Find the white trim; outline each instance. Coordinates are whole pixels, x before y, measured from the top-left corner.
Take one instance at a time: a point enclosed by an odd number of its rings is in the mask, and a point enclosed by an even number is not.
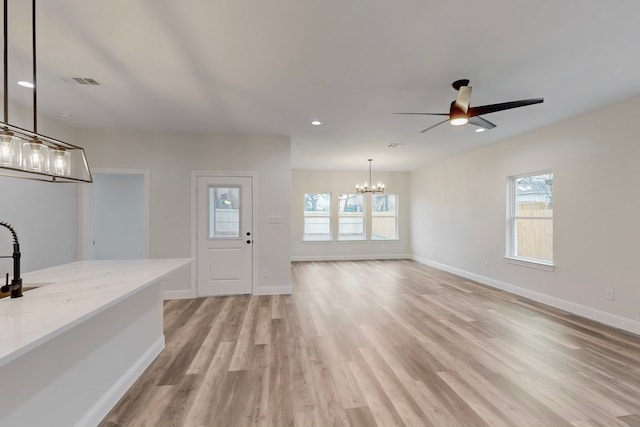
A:
[[[196,285],[197,275],[197,197],[197,181],[199,177],[248,177],[252,178],[252,228],[253,240],[260,236],[260,223],[256,220],[258,217],[258,208],[257,185],[258,173],[254,171],[191,171],[191,225],[190,229],[191,235],[191,258],[195,260],[191,265],[191,278],[190,289],[192,297],[197,297],[197,289]],[[253,250],[252,259],[252,294],[256,292],[257,284],[256,285],[258,267],[257,258],[256,245],[252,245]]]
[[[165,348],[165,338],[162,334],[130,368],[93,406],[76,424],[76,427],[93,426],[98,425],[123,396],[126,392]]]
[[[183,299],[190,299],[198,297],[190,288],[189,290],[164,290],[162,294],[164,300]]]
[[[291,262],[300,261],[350,261],[367,260],[412,259],[411,254],[372,254],[368,255],[327,255],[291,256]]]
[[[507,256],[504,257],[505,262],[521,266],[543,270],[548,271],[554,271],[556,266],[554,264],[541,261],[537,260],[522,258]]]
[[[93,230],[93,217],[91,211],[93,196],[91,184],[83,184],[79,186],[79,201],[78,205],[79,213],[79,222],[78,247],[79,259],[94,259],[93,246],[88,242],[92,239],[90,235]],[[91,170],[93,175],[100,174],[122,174],[143,175],[144,183],[144,241],[143,254],[142,258],[150,258],[150,171],[147,169],[96,168]]]
[[[360,243],[364,242],[376,244],[380,243],[384,243],[397,244],[401,239],[370,239],[368,240],[303,240],[299,242],[302,244],[315,244],[338,243]]]
[[[422,257],[414,256],[411,258],[420,263],[464,277],[489,286],[495,288],[499,289],[563,310],[606,325],[614,327],[636,334],[640,335],[640,322],[633,319],[626,318],[618,315],[593,308],[524,288],[515,285],[446,265]]]
[[[266,296],[267,295],[288,295],[293,293],[292,285],[285,285],[283,286],[271,286],[259,287],[254,291],[254,295]]]

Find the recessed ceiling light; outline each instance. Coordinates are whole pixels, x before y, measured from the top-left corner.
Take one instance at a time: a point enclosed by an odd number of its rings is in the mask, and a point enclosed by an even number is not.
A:
[[[315,120],[311,122],[312,125],[317,126],[322,125],[322,122],[317,120]]]
[[[60,112],[59,115],[62,118],[71,118],[73,115],[70,113],[64,112]]]
[[[23,87],[29,88],[33,88],[35,87],[33,83],[26,81],[18,81],[17,84]]]
[[[475,132],[480,133],[485,131],[487,129],[483,128],[477,128],[475,131]]]

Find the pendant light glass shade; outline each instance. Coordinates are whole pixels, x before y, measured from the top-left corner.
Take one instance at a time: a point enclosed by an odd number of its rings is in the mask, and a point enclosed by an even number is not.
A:
[[[22,163],[22,141],[9,132],[4,133],[0,133],[0,165],[13,168],[21,167]]]
[[[34,140],[23,144],[23,153],[22,153],[24,161],[23,169],[26,171],[33,172],[47,173],[50,171],[49,164],[49,148],[38,141]]]
[[[50,163],[51,173],[58,176],[71,176],[71,157],[70,153],[63,149],[59,148],[54,148],[49,150],[50,158]]]

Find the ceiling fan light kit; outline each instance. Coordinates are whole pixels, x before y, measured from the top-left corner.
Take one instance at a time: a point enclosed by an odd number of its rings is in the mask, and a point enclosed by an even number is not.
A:
[[[485,130],[493,129],[497,125],[479,116],[483,115],[515,108],[541,103],[543,102],[543,98],[534,98],[472,107],[470,104],[471,87],[468,79],[461,79],[453,82],[452,86],[458,93],[456,99],[451,102],[449,113],[421,113],[417,112],[401,113],[395,113],[393,114],[416,115],[447,116],[446,119],[422,130],[421,133],[426,132],[448,121],[452,126],[460,126],[468,123]]]
[[[469,122],[469,118],[463,115],[453,116],[449,121],[452,126],[459,126],[467,124]]]
[[[33,91],[33,130],[27,130],[9,123],[8,104],[8,1],[4,0],[4,19],[3,24],[4,44],[4,115],[3,120],[0,124],[0,175],[26,179],[54,182],[92,182],[92,177],[84,151],[81,147],[53,138],[38,133],[37,124],[36,53],[36,1],[32,0],[32,37],[33,81],[31,87]]]

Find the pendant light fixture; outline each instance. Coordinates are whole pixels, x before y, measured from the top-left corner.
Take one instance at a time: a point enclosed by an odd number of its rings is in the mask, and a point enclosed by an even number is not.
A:
[[[0,124],[0,175],[20,178],[53,182],[92,182],[92,178],[85,154],[82,148],[63,141],[40,134],[37,125],[37,78],[36,43],[36,0],[32,0],[32,22],[33,120],[33,130],[29,130],[9,124],[8,103],[8,0],[4,0],[3,30],[4,36],[4,115],[3,120]]]
[[[362,184],[356,184],[356,189],[357,193],[384,193],[385,185],[379,182],[374,186],[371,179],[371,171],[372,163],[373,159],[368,159],[369,165],[369,181]],[[371,183],[371,188],[369,187],[369,183]]]

